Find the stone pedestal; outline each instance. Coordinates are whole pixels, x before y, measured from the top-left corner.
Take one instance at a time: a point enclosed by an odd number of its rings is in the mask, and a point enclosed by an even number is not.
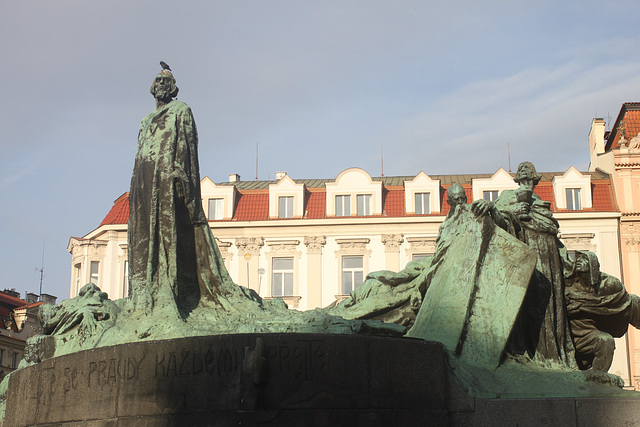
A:
[[[52,359],[15,372],[10,378],[4,426],[81,426],[274,425],[334,426],[447,425],[619,425],[640,421],[640,400],[621,398],[546,398],[504,399],[472,397],[464,392],[452,376],[442,344],[417,339],[335,335],[293,334],[246,334],[188,338],[128,344],[85,351]]]

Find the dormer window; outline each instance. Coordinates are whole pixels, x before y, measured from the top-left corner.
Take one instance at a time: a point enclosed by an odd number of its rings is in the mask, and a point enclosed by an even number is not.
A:
[[[325,182],[326,196],[326,215],[330,217],[371,216],[382,215],[382,190],[383,186],[381,180],[374,181],[367,172],[359,168],[350,168],[340,173],[334,182]]]
[[[350,195],[336,195],[335,198],[335,216],[351,216],[351,199]]]
[[[571,166],[564,174],[554,176],[552,181],[556,206],[559,209],[565,209],[571,211],[575,211],[592,208],[592,200],[590,175],[580,173],[575,167]]]
[[[420,215],[423,214],[431,214],[430,203],[430,193],[420,192],[422,193],[415,193],[415,213]]]
[[[495,190],[490,190],[486,191],[487,190],[483,191],[483,199],[487,201],[493,202],[493,201],[497,200],[497,199],[499,195],[499,191]]]
[[[301,183],[297,183],[293,180],[284,172],[276,172],[278,182],[269,185],[269,218],[302,218],[304,215],[304,202],[305,186]]]
[[[582,210],[581,195],[581,188],[566,188],[566,202],[567,210]]]
[[[208,220],[220,220],[224,219],[224,199],[220,198],[212,198],[208,200]]]
[[[371,216],[371,194],[358,194],[356,198],[357,200],[357,216]]]
[[[278,218],[294,218],[294,196],[282,196],[278,198]]]

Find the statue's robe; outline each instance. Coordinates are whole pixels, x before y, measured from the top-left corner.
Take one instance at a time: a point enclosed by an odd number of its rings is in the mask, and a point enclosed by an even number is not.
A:
[[[526,221],[519,218],[512,212],[518,203],[515,190],[504,190],[494,204],[507,220],[512,231],[537,254],[536,264],[519,317],[513,331],[509,351],[515,353],[527,353],[539,362],[554,361],[567,368],[576,369],[575,354],[564,299],[565,288],[564,277],[564,269],[568,260],[564,260],[566,251],[557,237],[559,226],[552,214],[549,202],[542,201],[534,192],[531,201],[530,220]]]
[[[220,297],[241,292],[229,276],[204,214],[201,200],[199,167],[197,151],[198,139],[195,122],[190,108],[182,101],[174,100],[156,109],[142,120],[129,197],[130,209],[128,235],[129,280],[132,300],[137,308],[144,308],[147,312],[166,306],[185,319],[204,297],[225,305]]]

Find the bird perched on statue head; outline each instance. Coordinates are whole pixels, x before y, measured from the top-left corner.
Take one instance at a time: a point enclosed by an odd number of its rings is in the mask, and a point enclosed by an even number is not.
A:
[[[161,62],[159,63],[164,70],[172,71],[169,65],[163,61],[159,61]]]

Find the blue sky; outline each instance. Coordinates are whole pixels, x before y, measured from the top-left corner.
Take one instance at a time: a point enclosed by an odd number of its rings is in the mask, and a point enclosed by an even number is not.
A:
[[[0,75],[5,79],[0,105],[0,237],[0,289],[38,292],[43,243],[45,248],[44,291],[67,299],[70,280],[70,255],[66,250],[69,236],[82,236],[97,227],[117,197],[128,191],[140,120],[155,107],[149,89],[162,59],[171,65],[180,89],[179,98],[192,106],[200,134],[200,172],[219,183],[232,173],[254,180],[256,142],[260,147],[258,178],[273,179],[275,171],[287,171],[292,178],[333,178],[344,169],[357,166],[378,177],[381,172],[380,151],[383,146],[385,175],[493,173],[500,167],[508,168],[507,146],[509,142],[512,166],[529,159],[542,171],[565,171],[570,165],[586,171],[589,162],[587,136],[594,116],[615,118],[623,102],[640,100],[640,3],[636,1],[434,1],[320,0],[172,1],[20,1],[0,3]]]

